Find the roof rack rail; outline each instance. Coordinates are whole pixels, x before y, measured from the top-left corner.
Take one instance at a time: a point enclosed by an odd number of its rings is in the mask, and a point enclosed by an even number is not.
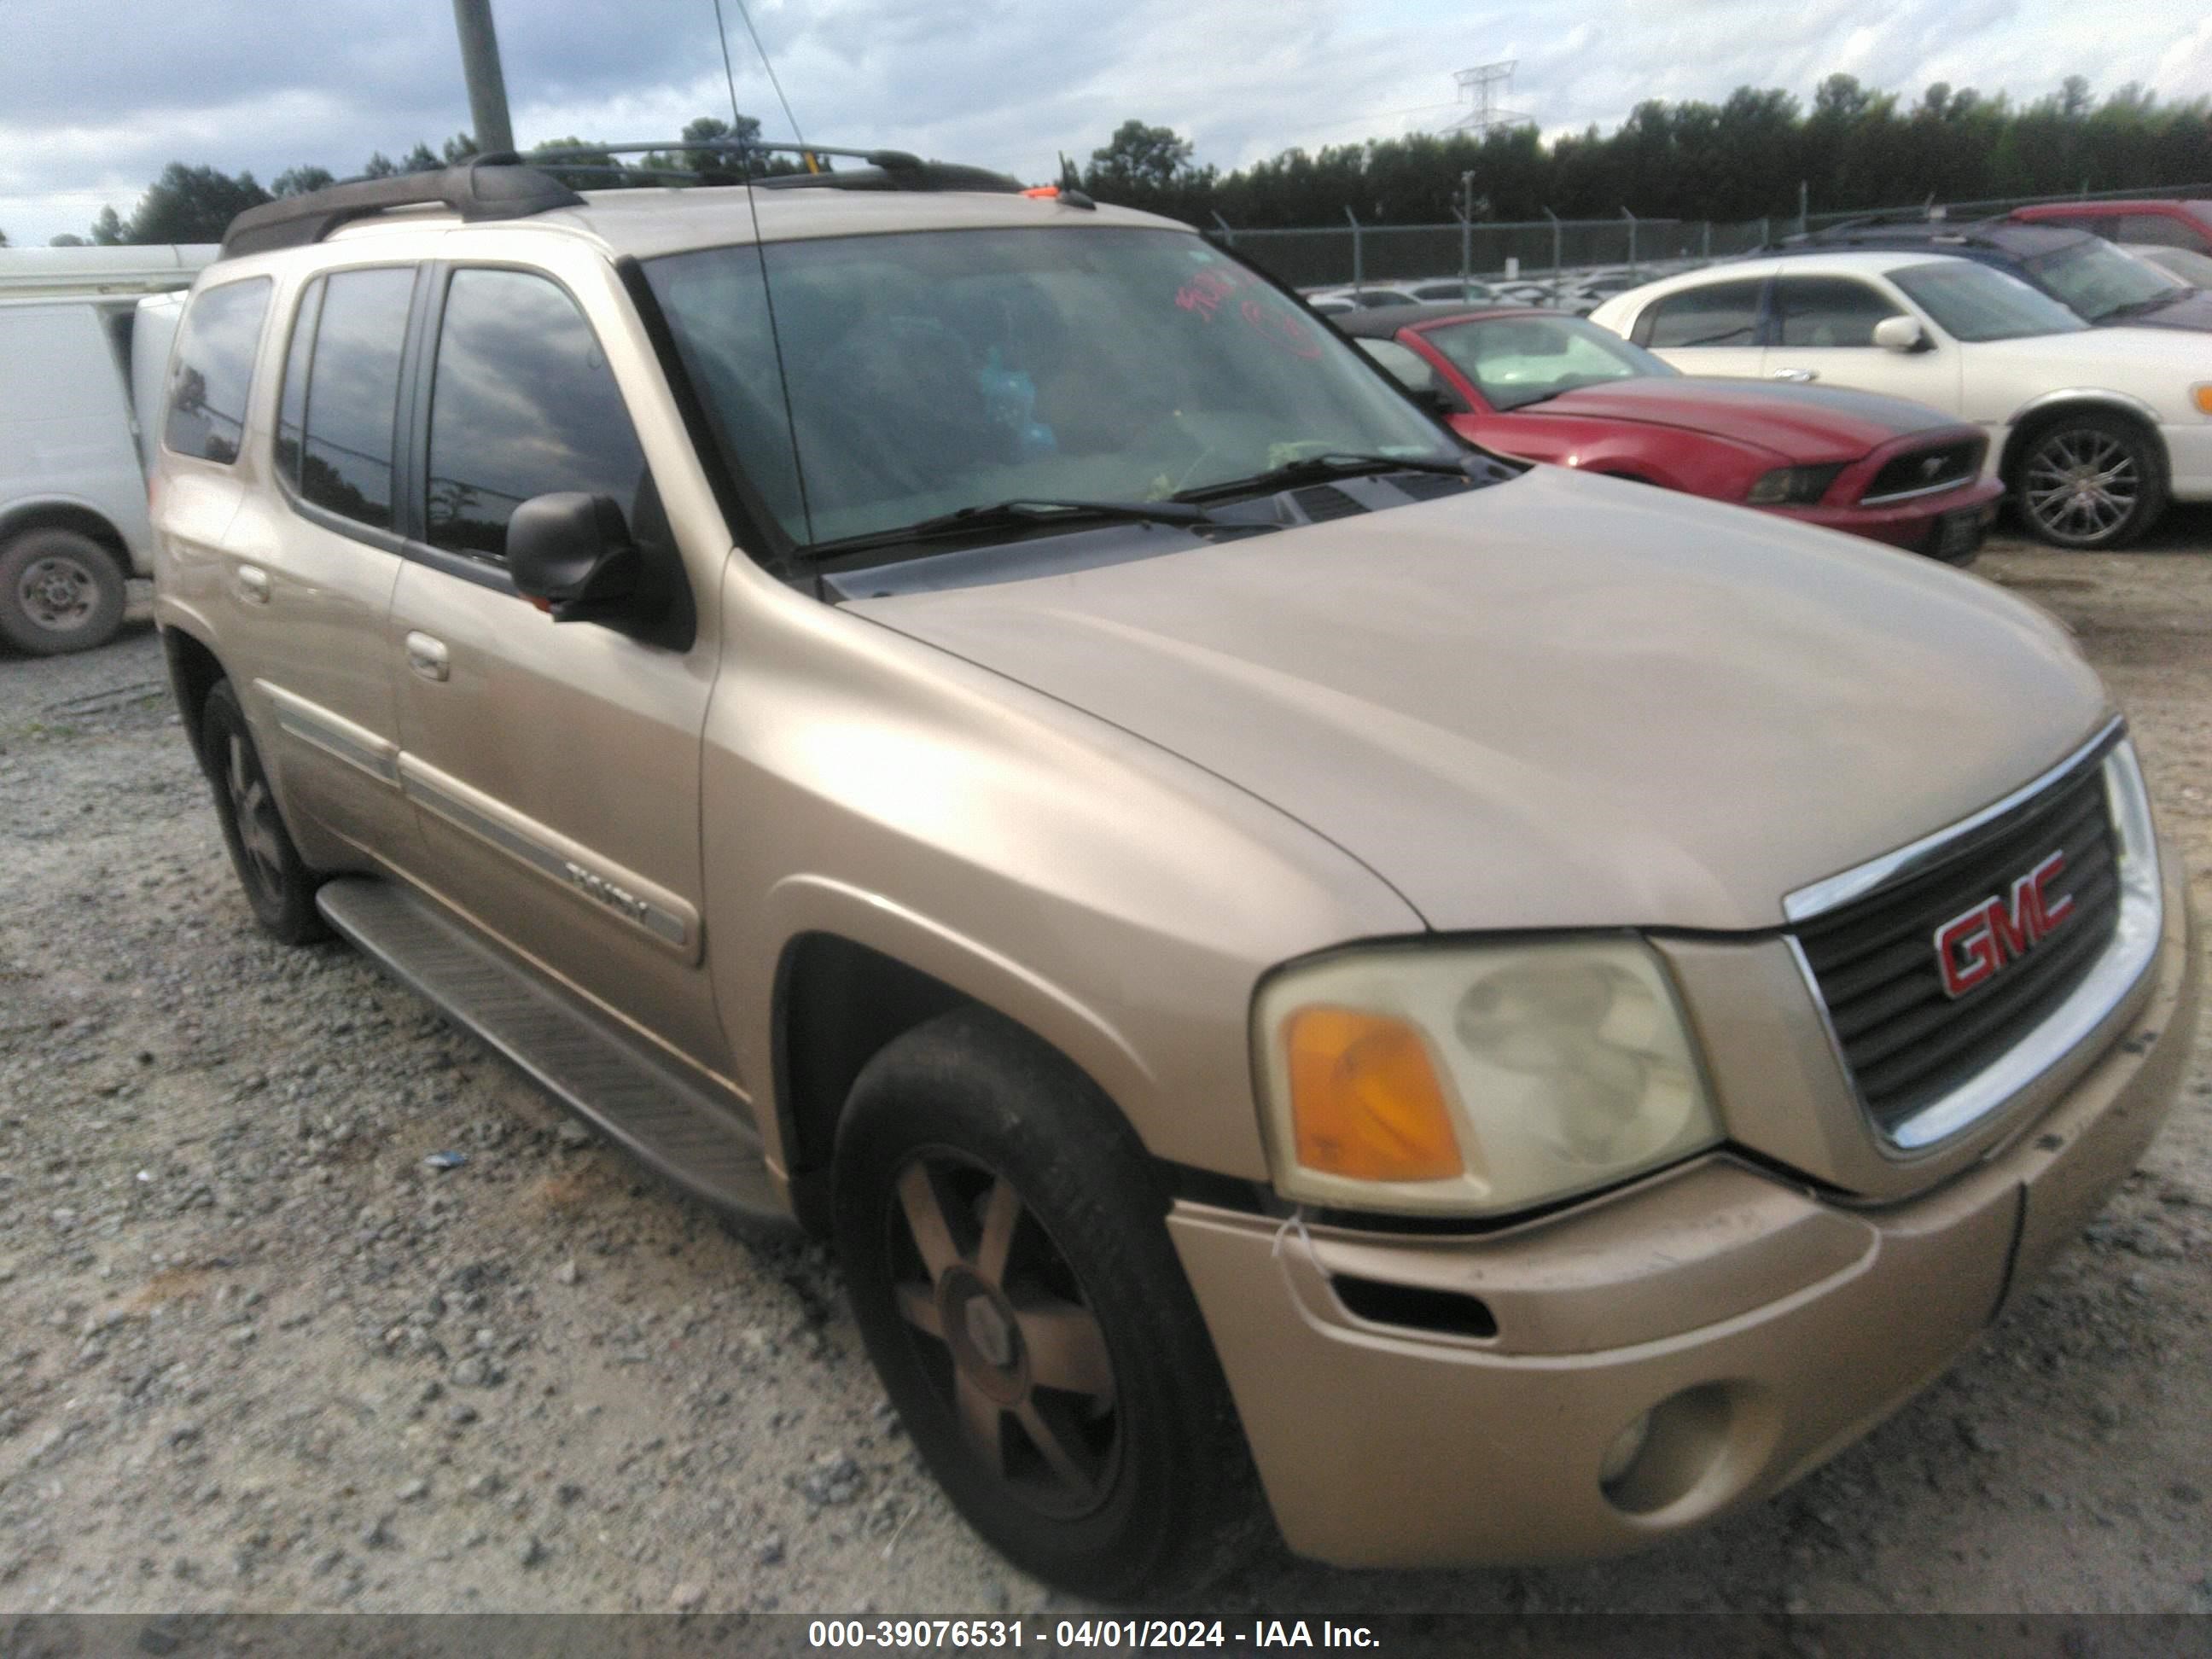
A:
[[[229,258],[313,244],[346,223],[396,209],[438,204],[457,212],[465,222],[514,219],[584,203],[556,173],[602,173],[623,178],[718,185],[754,184],[770,188],[818,187],[872,190],[1021,191],[1018,179],[979,167],[926,161],[908,152],[887,149],[869,149],[749,138],[678,139],[657,142],[597,144],[484,154],[445,168],[352,179],[246,210],[230,222],[218,258]],[[627,155],[727,156],[738,164],[730,168],[635,167],[611,159]],[[753,156],[790,154],[807,159],[809,172],[762,176],[750,173]],[[851,158],[866,162],[866,168],[842,173],[813,170],[813,157]]]
[[[351,180],[248,209],[235,216],[226,231],[219,258],[229,258],[316,243],[345,223],[398,208],[441,204],[470,222],[523,217],[561,207],[582,205],[582,197],[547,173],[509,155],[484,155],[443,169]]]
[[[528,162],[556,172],[617,172],[624,177],[689,179],[708,184],[750,184],[777,189],[819,187],[852,190],[959,191],[1017,193],[1024,186],[1012,176],[968,165],[926,161],[908,152],[886,149],[862,149],[782,141],[726,138],[583,145],[533,150]],[[738,165],[726,171],[711,167],[686,170],[614,166],[605,158],[640,154],[664,156],[711,155],[727,157]],[[793,154],[810,161],[807,172],[749,175],[744,164],[756,155]],[[811,168],[811,157],[854,158],[868,164],[865,169],[841,173]]]

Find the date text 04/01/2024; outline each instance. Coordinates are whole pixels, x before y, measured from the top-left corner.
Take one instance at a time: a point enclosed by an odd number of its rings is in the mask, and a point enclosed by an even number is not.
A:
[[[1369,1627],[1323,1621],[1258,1620],[1244,1625],[1219,1620],[1129,1619],[1064,1620],[1032,1626],[1024,1620],[817,1620],[809,1622],[810,1647],[890,1650],[933,1649],[1124,1649],[1207,1648],[1218,1649],[1374,1648],[1381,1644]]]

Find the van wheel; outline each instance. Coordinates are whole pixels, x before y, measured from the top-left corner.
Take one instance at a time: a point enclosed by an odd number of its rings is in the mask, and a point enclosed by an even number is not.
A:
[[[1244,1555],[1263,1516],[1248,1449],[1212,1346],[1163,1223],[1167,1197],[1134,1134],[1091,1083],[1059,1055],[994,1014],[963,1008],[891,1042],[860,1073],[836,1133],[832,1228],[856,1320],[872,1357],[917,1449],[968,1523],[1018,1567],[1060,1589],[1102,1599],[1164,1599],[1205,1585]]]
[[[2014,471],[2014,502],[2026,525],[2040,540],[2077,550],[2115,548],[2132,541],[2149,528],[2163,511],[2166,491],[2158,444],[2133,422],[2107,416],[2084,414],[2062,417],[2029,439]]]
[[[49,655],[93,648],[112,638],[123,620],[126,595],[123,573],[107,550],[88,537],[64,528],[25,531],[0,550],[0,633],[15,647],[31,654]]]
[[[242,712],[228,679],[217,681],[207,694],[203,712],[201,755],[213,789],[217,814],[228,851],[256,920],[263,929],[283,943],[300,945],[327,938],[329,931],[314,903],[319,878],[304,865],[285,827]]]

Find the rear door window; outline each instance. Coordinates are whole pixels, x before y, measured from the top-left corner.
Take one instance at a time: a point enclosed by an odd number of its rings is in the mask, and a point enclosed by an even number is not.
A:
[[[545,277],[507,269],[465,268],[453,272],[443,313],[431,402],[427,511],[428,538],[435,547],[487,561],[504,562],[507,523],[518,506],[537,495],[569,490],[611,496],[635,532],[647,471],[642,452],[608,362],[581,312],[564,290]]]
[[[1900,308],[1869,285],[1849,278],[1820,276],[1784,276],[1776,284],[1776,306],[1780,318],[1781,345],[1797,348],[1873,348],[1875,326],[1887,317],[1902,314]]]
[[[305,397],[298,489],[303,500],[356,523],[386,531],[394,526],[394,434],[401,361],[416,275],[410,266],[335,271],[325,279],[319,318],[301,317],[314,330]]]
[[[1645,309],[1633,332],[1637,343],[1656,349],[1707,347],[1751,347],[1757,345],[1762,278],[1714,283],[1664,296]]]
[[[161,442],[173,453],[225,464],[234,462],[240,453],[260,333],[274,284],[264,276],[203,289],[190,303],[171,363]]]

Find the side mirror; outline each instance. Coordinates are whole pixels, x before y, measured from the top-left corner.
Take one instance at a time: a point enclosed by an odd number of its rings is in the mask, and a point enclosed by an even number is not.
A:
[[[532,497],[517,507],[507,525],[506,552],[509,573],[521,593],[560,622],[591,621],[618,624],[629,620],[639,587],[641,559],[620,508],[610,496],[577,492],[556,492]]]
[[[1900,314],[1884,318],[1875,325],[1872,337],[1875,345],[1889,351],[1907,354],[1928,349],[1930,343],[1918,321],[1908,316]]]

